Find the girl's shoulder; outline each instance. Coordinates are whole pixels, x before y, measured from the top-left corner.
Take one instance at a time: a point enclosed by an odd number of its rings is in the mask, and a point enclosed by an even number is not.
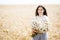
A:
[[[43,17],[47,19],[48,19],[48,16],[44,15]]]
[[[44,19],[49,20],[48,16],[44,15],[44,17],[43,15]]]
[[[49,16],[44,15],[44,17],[48,18],[47,17]]]

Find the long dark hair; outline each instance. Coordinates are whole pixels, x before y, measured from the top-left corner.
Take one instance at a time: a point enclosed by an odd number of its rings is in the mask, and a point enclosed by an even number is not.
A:
[[[38,8],[41,7],[44,9],[43,15],[46,15],[47,17],[47,12],[45,8],[46,7],[44,7],[41,5],[39,5],[36,10],[36,11],[35,15],[38,16],[39,16],[38,12]]]

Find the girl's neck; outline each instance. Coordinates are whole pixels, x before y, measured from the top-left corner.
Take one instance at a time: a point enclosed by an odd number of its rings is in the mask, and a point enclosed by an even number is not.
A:
[[[44,15],[39,15],[41,17]]]

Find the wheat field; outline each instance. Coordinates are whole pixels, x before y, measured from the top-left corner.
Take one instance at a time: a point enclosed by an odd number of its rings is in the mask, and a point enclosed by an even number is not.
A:
[[[39,5],[0,5],[0,40],[32,40],[31,33],[31,25],[30,25],[32,18],[35,14],[36,7]],[[48,40],[60,40],[60,5],[42,5],[46,8],[48,16],[50,21],[50,25],[48,33]]]

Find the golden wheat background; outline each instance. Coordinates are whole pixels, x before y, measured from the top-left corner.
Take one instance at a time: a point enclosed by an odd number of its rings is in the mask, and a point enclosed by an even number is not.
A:
[[[35,14],[36,7],[39,5],[0,5],[0,40],[32,40],[31,35],[30,37],[31,33],[31,26],[30,25],[32,18]],[[51,24],[49,28],[50,28],[50,29],[48,33],[48,40],[60,40],[60,5],[43,5],[47,10],[48,16],[50,20],[50,24]]]

